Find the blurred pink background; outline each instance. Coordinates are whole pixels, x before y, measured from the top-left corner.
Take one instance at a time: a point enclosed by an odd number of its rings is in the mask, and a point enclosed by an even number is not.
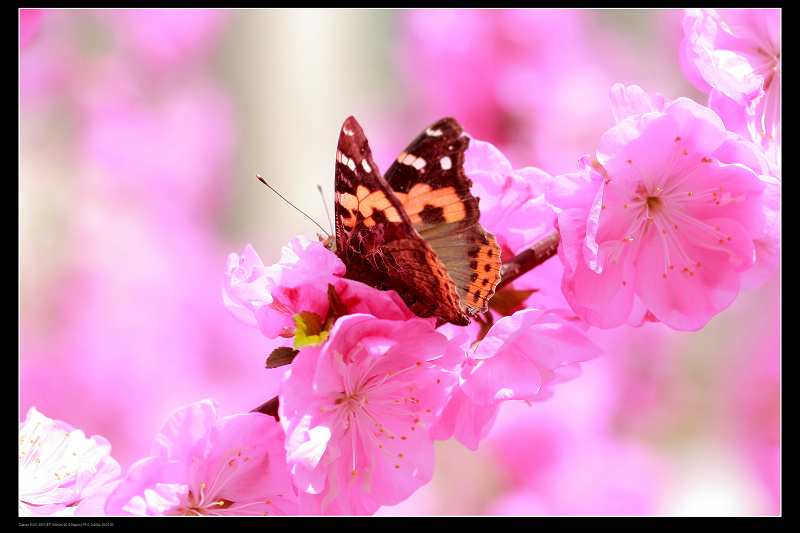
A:
[[[517,168],[534,165],[554,175],[572,171],[579,156],[594,152],[598,137],[613,124],[607,95],[613,83],[636,84],[672,99],[685,95],[704,105],[706,96],[689,86],[678,65],[682,10],[318,10],[21,10],[19,72],[19,417],[33,405],[48,416],[109,439],[123,471],[146,454],[156,432],[174,409],[207,397],[218,399],[223,415],[248,411],[276,394],[281,371],[262,369],[274,343],[233,319],[223,307],[220,290],[227,255],[252,243],[266,265],[279,260],[281,247],[297,234],[315,235],[319,229],[255,180],[256,172],[324,227],[330,226],[324,205],[332,202],[335,146],[343,119],[354,114],[364,128],[382,170],[428,124],[448,114],[457,118],[472,136],[496,144]],[[743,294],[699,333],[675,333],[658,324],[593,333],[607,354],[583,365],[584,375],[559,387],[547,403],[504,405],[490,435],[474,453],[453,442],[438,443],[435,479],[404,503],[378,514],[655,515],[759,515],[780,513],[780,272],[763,288]]]

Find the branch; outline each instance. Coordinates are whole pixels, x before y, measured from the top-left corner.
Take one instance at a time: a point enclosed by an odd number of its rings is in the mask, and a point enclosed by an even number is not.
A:
[[[501,280],[495,289],[498,291],[542,263],[546,260],[556,255],[560,238],[560,233],[556,230],[555,231],[541,239],[531,247],[517,255],[509,261],[502,264],[500,276]]]

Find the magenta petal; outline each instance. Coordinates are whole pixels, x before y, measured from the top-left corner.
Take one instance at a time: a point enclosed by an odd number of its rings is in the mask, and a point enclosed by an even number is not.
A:
[[[588,340],[583,332],[552,314],[544,314],[539,310],[526,309],[498,321],[476,349],[473,357],[479,362],[474,366],[462,371],[462,390],[474,402],[482,406],[488,406],[504,400],[525,400],[534,398],[545,383],[555,379],[559,368],[595,357],[599,352],[599,348]]]
[[[446,440],[454,438],[470,450],[477,450],[480,442],[487,433],[489,429],[497,411],[497,405],[493,404],[482,406],[472,401],[463,391],[460,387],[455,387],[446,406],[438,420],[431,430],[431,436],[436,440]]]
[[[660,112],[668,105],[673,103],[658,93],[645,93],[641,87],[634,85],[625,87],[622,83],[617,83],[612,87],[610,95],[611,105],[615,121],[619,122],[628,117],[653,111]]]
[[[578,298],[575,294],[585,294],[586,288],[575,278],[568,278],[566,271],[562,286],[563,292],[572,309],[585,321],[595,327],[602,328],[611,328],[620,326],[628,321],[634,308],[635,298],[634,272],[628,274],[624,284],[620,281],[611,280],[610,282],[603,281],[603,287],[608,288],[607,292],[595,292],[597,296],[612,295],[597,302],[603,304],[596,306],[587,305],[587,301],[591,302],[591,299]],[[596,275],[597,274],[585,267],[586,276]],[[584,292],[578,292],[579,287]],[[598,278],[591,278],[596,282]]]
[[[665,115],[652,113],[630,117],[616,124],[604,134],[598,142],[597,155],[599,161],[616,182],[621,184],[627,189],[634,189],[637,182],[654,178],[661,175],[663,169],[667,168],[675,154],[675,139],[680,136],[680,125],[673,119]]]
[[[433,441],[427,430],[427,423],[434,421],[445,405],[449,391],[455,383],[456,376],[442,371],[427,362],[447,353],[448,338],[434,330],[430,320],[418,318],[400,321],[378,319],[372,315],[357,314],[342,316],[336,321],[325,344],[320,347],[304,348],[295,358],[281,388],[279,413],[286,435],[287,460],[292,470],[294,483],[301,491],[303,510],[309,505],[318,505],[317,513],[373,513],[378,506],[396,504],[431,478],[433,467]],[[310,493],[322,496],[310,498],[305,495]]]
[[[626,322],[634,302],[636,271],[630,270],[626,271],[621,265],[607,265],[602,275],[592,270],[584,263],[580,263],[575,271],[565,269],[562,285],[562,290],[571,307],[585,320],[593,326],[603,328],[616,327]]]
[[[157,515],[240,515],[297,514],[297,506],[286,466],[283,430],[274,418],[260,413],[250,413],[216,420],[216,404],[210,400],[204,400],[178,410],[168,421],[158,436],[153,447],[154,455],[139,461],[132,466],[125,477],[110,494],[105,509],[109,514]]]
[[[108,516],[123,516],[127,515],[148,516],[155,516],[162,515],[180,503],[181,496],[186,490],[186,467],[181,462],[170,460],[165,457],[152,456],[141,460],[133,464],[122,481],[111,494],[106,502],[104,510]]]
[[[195,443],[192,455],[203,459],[200,465],[193,473],[194,479],[204,482],[209,486],[208,480],[212,480],[222,472],[226,475],[224,494],[226,499],[240,503],[253,501],[260,495],[279,495],[291,493],[291,481],[286,467],[283,430],[273,417],[257,413],[247,413],[221,419],[206,435]],[[236,462],[235,471],[232,466]]]
[[[276,285],[292,287],[310,277],[326,274],[334,276],[340,276],[344,274],[346,268],[340,259],[320,242],[312,240],[302,235],[295,238],[282,248],[281,260],[276,264],[268,268],[270,275],[275,281]]]
[[[731,238],[717,250],[684,242],[685,253],[700,265],[669,271],[665,278],[663,274],[666,261],[662,244],[656,239],[650,239],[639,252],[637,260],[637,292],[649,310],[660,320],[673,329],[688,331],[695,331],[701,328],[716,314],[728,307],[737,296],[740,286],[740,271],[746,270],[752,266],[755,252],[752,241],[740,225],[729,219],[718,219],[705,221],[721,228],[721,233]],[[707,239],[703,231],[687,228],[687,232],[694,231],[697,240]],[[670,248],[672,258],[677,254],[676,249]]]
[[[177,410],[167,421],[156,436],[151,449],[151,455],[174,459],[186,456],[194,442],[203,436],[206,432],[216,421],[218,406],[214,400],[206,399]]]
[[[465,154],[465,158],[464,169],[466,173],[479,170],[488,171],[504,174],[510,174],[514,171],[508,160],[502,152],[490,143],[471,138],[469,146]]]

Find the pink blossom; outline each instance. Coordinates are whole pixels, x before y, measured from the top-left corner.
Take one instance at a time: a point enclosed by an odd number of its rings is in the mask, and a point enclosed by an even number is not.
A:
[[[286,435],[287,458],[304,514],[372,514],[382,505],[395,505],[431,479],[434,461],[433,441],[426,425],[436,418],[456,377],[431,365],[428,361],[446,354],[448,342],[445,336],[435,331],[430,321],[416,317],[403,321],[382,320],[362,313],[338,318],[326,343],[300,350],[281,388],[279,413]]]
[[[552,386],[576,377],[580,372],[580,363],[597,357],[602,351],[600,347],[588,339],[585,327],[571,323],[555,314],[533,309],[526,309],[498,321],[471,354],[469,366],[461,373],[461,388],[472,400],[481,405],[488,405],[507,400],[540,400],[552,396]]]
[[[210,400],[203,400],[176,411],[161,429],[152,446],[150,456],[135,463],[106,502],[107,515],[239,516],[248,515],[297,515],[297,503],[286,468],[282,428],[272,417],[258,413],[248,413],[217,419],[217,404]]]
[[[310,277],[317,276],[342,276],[345,272],[344,263],[321,242],[313,240],[301,235],[295,238],[286,246],[282,248],[280,261],[268,269],[270,275],[278,286],[295,286]]]
[[[82,501],[97,492],[120,475],[120,465],[110,456],[111,446],[105,438],[97,435],[87,438],[82,430],[77,430],[63,421],[47,418],[32,407],[28,412],[25,421],[20,424],[19,484],[19,516],[72,516]]]
[[[312,278],[293,287],[279,286],[274,288],[270,294],[272,301],[257,310],[256,317],[260,332],[268,338],[287,337],[293,337],[296,324],[296,317],[303,313],[308,313],[318,318],[320,325],[325,321],[330,305],[327,284],[334,279],[329,279]]]
[[[280,262],[266,268],[255,250],[248,244],[244,249],[241,256],[234,253],[229,254],[223,282],[223,300],[226,307],[236,318],[246,324],[254,327],[258,325],[256,315],[261,307],[273,301],[272,290],[278,287],[292,288],[312,278],[319,277],[326,283],[344,274],[345,266],[337,256],[325,248],[323,244],[301,235],[295,238],[282,248]]]
[[[560,182],[547,196],[557,212],[561,241],[558,251],[565,269],[561,288],[575,312],[594,327],[614,327],[627,321],[635,325],[645,319],[656,319],[677,330],[696,330],[733,301],[741,288],[762,284],[776,268],[779,197],[778,181],[768,175],[768,164],[755,146],[727,130],[714,112],[683,97],[669,104],[658,98],[644,98],[640,88],[617,85],[611,92],[618,116],[625,117],[626,109],[644,111],[651,102],[659,102],[655,109],[622,118],[599,141],[596,160],[585,155],[580,173],[559,176]],[[766,253],[758,252],[766,245]]]
[[[436,440],[445,440],[452,437],[471,450],[475,450],[490,428],[498,407],[502,402],[511,400],[542,401],[552,397],[554,385],[576,378],[580,373],[580,363],[597,357],[603,350],[588,338],[585,324],[561,317],[558,313],[532,309],[524,309],[501,319],[493,325],[486,335],[469,354],[462,347],[459,367],[455,369],[459,375],[459,384],[450,394],[447,405],[430,432]],[[455,352],[434,362],[438,365],[457,358],[459,354]],[[457,338],[450,342],[457,343],[461,339]]]
[[[247,244],[240,255],[231,252],[227,258],[226,270],[223,277],[222,296],[224,305],[235,318],[246,325],[257,327],[255,316],[256,311],[263,305],[270,301],[269,291],[273,281],[265,275],[265,269],[263,263],[257,253],[250,244]]]
[[[341,260],[321,243],[300,235],[283,248],[281,261],[269,267],[265,267],[255,250],[248,244],[240,257],[234,253],[230,254],[223,284],[223,300],[226,306],[236,318],[245,324],[258,327],[262,334],[269,338],[292,337],[298,320],[297,314],[310,313],[319,318],[320,322],[325,321],[331,305],[329,291],[331,287],[342,307],[341,313],[368,313],[378,317],[393,320],[405,320],[415,316],[407,307],[395,291],[380,291],[360,282],[341,278],[345,271],[345,267]]]
[[[740,134],[761,148],[777,172],[780,168],[781,34],[781,9],[686,9],[683,21],[684,36],[680,52],[681,67],[687,77],[698,89],[709,93],[708,105],[721,117],[728,130]]]
[[[473,451],[478,449],[480,442],[488,435],[498,411],[498,404],[481,405],[471,400],[460,386],[455,385],[450,392],[448,400],[438,420],[431,427],[430,434],[435,440],[444,441],[453,438],[466,448]]]

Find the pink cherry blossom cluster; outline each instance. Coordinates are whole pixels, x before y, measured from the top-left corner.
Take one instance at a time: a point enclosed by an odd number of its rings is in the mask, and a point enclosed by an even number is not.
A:
[[[680,64],[687,78],[695,87],[708,94],[708,105],[722,120],[727,130],[738,134],[757,145],[766,157],[773,175],[780,178],[781,134],[781,14],[779,9],[688,9],[683,20],[684,37],[680,50]]]
[[[398,504],[431,479],[434,463],[434,441],[453,438],[474,450],[487,431],[501,402],[512,400],[538,401],[549,396],[553,385],[579,375],[579,363],[598,356],[601,348],[587,337],[586,328],[556,312],[527,308],[495,322],[475,348],[471,348],[481,333],[477,323],[465,328],[446,325],[437,329],[435,319],[415,317],[396,293],[380,291],[358,281],[342,279],[346,266],[321,243],[299,236],[283,248],[281,262],[266,268],[251,247],[229,257],[223,296],[233,314],[271,338],[284,337],[291,340],[288,357],[280,348],[267,360],[267,367],[278,352],[277,367],[289,362],[278,397],[277,417],[285,432],[286,459],[303,514],[372,514],[382,506]],[[524,196],[522,203],[537,202],[517,175],[509,174],[499,187],[518,181],[517,192],[505,191],[508,197]],[[501,155],[490,144],[477,142],[468,153],[479,159]],[[541,211],[552,223],[553,211]],[[487,191],[498,185],[486,179]],[[504,196],[498,187],[494,197]]]
[[[564,266],[562,290],[576,313],[593,327],[614,327],[625,323],[640,324],[645,320],[657,320],[676,330],[693,331],[702,328],[708,320],[731,304],[741,289],[761,286],[775,271],[779,258],[779,224],[780,192],[778,180],[770,175],[768,163],[756,145],[729,131],[713,111],[683,97],[673,102],[655,94],[646,94],[637,86],[614,85],[611,97],[617,124],[601,137],[596,157],[584,156],[579,173],[561,175],[546,196],[558,214],[558,225],[562,241],[558,252]]]
[[[519,274],[498,289],[490,312],[463,328],[414,315],[398,295],[344,277],[347,266],[320,242],[300,234],[283,247],[279,262],[266,266],[252,245],[228,256],[222,284],[222,303],[235,319],[281,345],[264,354],[265,367],[282,375],[277,396],[249,412],[220,418],[218,402],[206,398],[174,411],[155,436],[149,454],[122,473],[105,438],[84,433],[31,409],[20,426],[20,516],[116,516],[371,515],[407,500],[431,480],[438,459],[436,442],[453,440],[469,450],[477,450],[499,420],[499,407],[549,400],[557,387],[580,376],[583,364],[604,353],[592,331],[656,325],[676,331],[697,331],[731,305],[741,291],[762,286],[775,274],[780,260],[780,10],[685,10],[680,62],[689,81],[708,94],[707,106],[682,96],[672,100],[636,85],[613,84],[609,92],[613,120],[599,138],[594,155],[578,156],[577,172],[552,174],[533,166],[515,169],[500,148],[472,137],[464,167],[481,202],[481,224],[496,237],[508,265],[558,231],[558,256]],[[509,463],[521,462],[512,434],[497,447]],[[600,451],[602,458],[638,454],[616,443]],[[520,483],[518,498],[539,499],[536,485]],[[555,477],[547,481],[554,490],[566,490]],[[577,454],[579,469],[593,461]],[[501,423],[498,432],[513,432]]]

